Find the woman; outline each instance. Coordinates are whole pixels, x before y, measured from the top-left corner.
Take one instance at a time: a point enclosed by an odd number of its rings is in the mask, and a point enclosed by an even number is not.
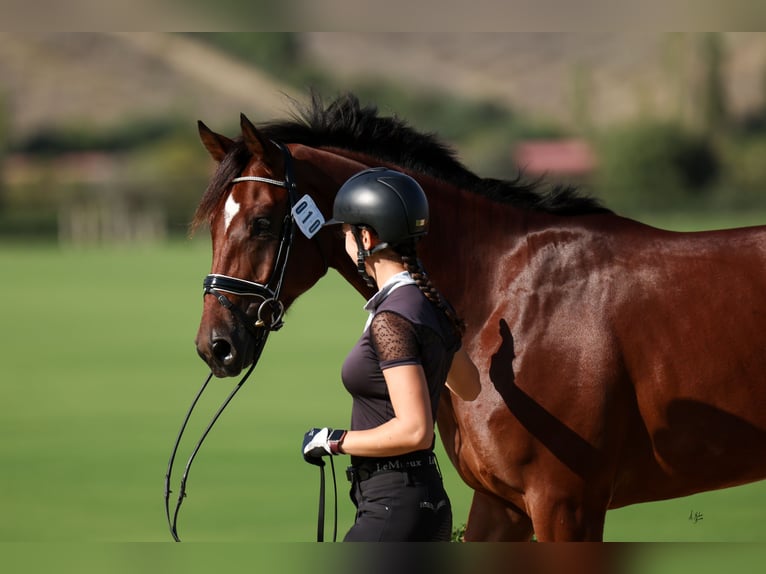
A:
[[[313,429],[304,436],[303,452],[307,462],[317,462],[317,457],[341,454],[352,455],[348,475],[352,483],[352,497],[357,507],[356,520],[344,541],[449,541],[452,522],[451,507],[433,451],[436,410],[444,383],[463,400],[473,400],[480,390],[477,370],[460,346],[463,325],[453,310],[428,279],[417,258],[416,243],[428,230],[428,202],[418,182],[402,173],[384,168],[372,168],[352,176],[340,189],[333,205],[333,218],[327,225],[342,224],[348,256],[357,262],[359,273],[379,291],[364,306],[371,313],[362,336],[348,355],[342,369],[342,381],[353,398],[351,430]]]

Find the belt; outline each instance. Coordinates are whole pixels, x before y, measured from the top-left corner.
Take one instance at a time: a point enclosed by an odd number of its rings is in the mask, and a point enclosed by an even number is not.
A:
[[[414,474],[425,474],[430,473],[440,476],[438,465],[435,454],[431,451],[419,451],[419,452],[388,458],[370,458],[362,459],[346,469],[347,479],[351,482],[361,482],[380,474],[394,472],[406,472]]]

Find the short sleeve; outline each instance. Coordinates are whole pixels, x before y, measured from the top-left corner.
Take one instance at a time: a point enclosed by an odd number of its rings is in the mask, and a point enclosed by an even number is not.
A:
[[[395,312],[383,311],[375,315],[370,327],[371,340],[377,354],[382,369],[404,364],[420,364],[420,345],[414,324]]]

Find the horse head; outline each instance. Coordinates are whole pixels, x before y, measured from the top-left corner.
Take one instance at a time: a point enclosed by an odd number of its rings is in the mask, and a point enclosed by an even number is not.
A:
[[[299,295],[307,290],[328,270],[331,232],[328,228],[311,239],[296,230],[292,210],[297,200],[293,159],[287,147],[264,136],[246,117],[241,115],[241,137],[233,140],[214,132],[199,121],[199,132],[203,145],[219,165],[195,214],[195,225],[205,222],[209,225],[212,241],[212,268],[204,283],[205,294],[201,321],[195,342],[200,356],[218,377],[235,376],[257,359],[269,331],[279,329],[284,312]]]

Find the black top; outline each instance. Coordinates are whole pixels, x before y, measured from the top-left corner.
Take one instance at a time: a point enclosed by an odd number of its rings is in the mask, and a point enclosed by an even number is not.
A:
[[[435,420],[440,394],[445,382],[454,354],[460,347],[460,341],[445,314],[428,301],[416,285],[406,284],[395,289],[379,304],[369,326],[347,356],[342,369],[342,381],[353,398],[351,430],[363,430],[376,427],[393,418],[394,413],[382,371],[387,368],[404,365],[419,364],[423,367],[429,391],[432,414]]]

